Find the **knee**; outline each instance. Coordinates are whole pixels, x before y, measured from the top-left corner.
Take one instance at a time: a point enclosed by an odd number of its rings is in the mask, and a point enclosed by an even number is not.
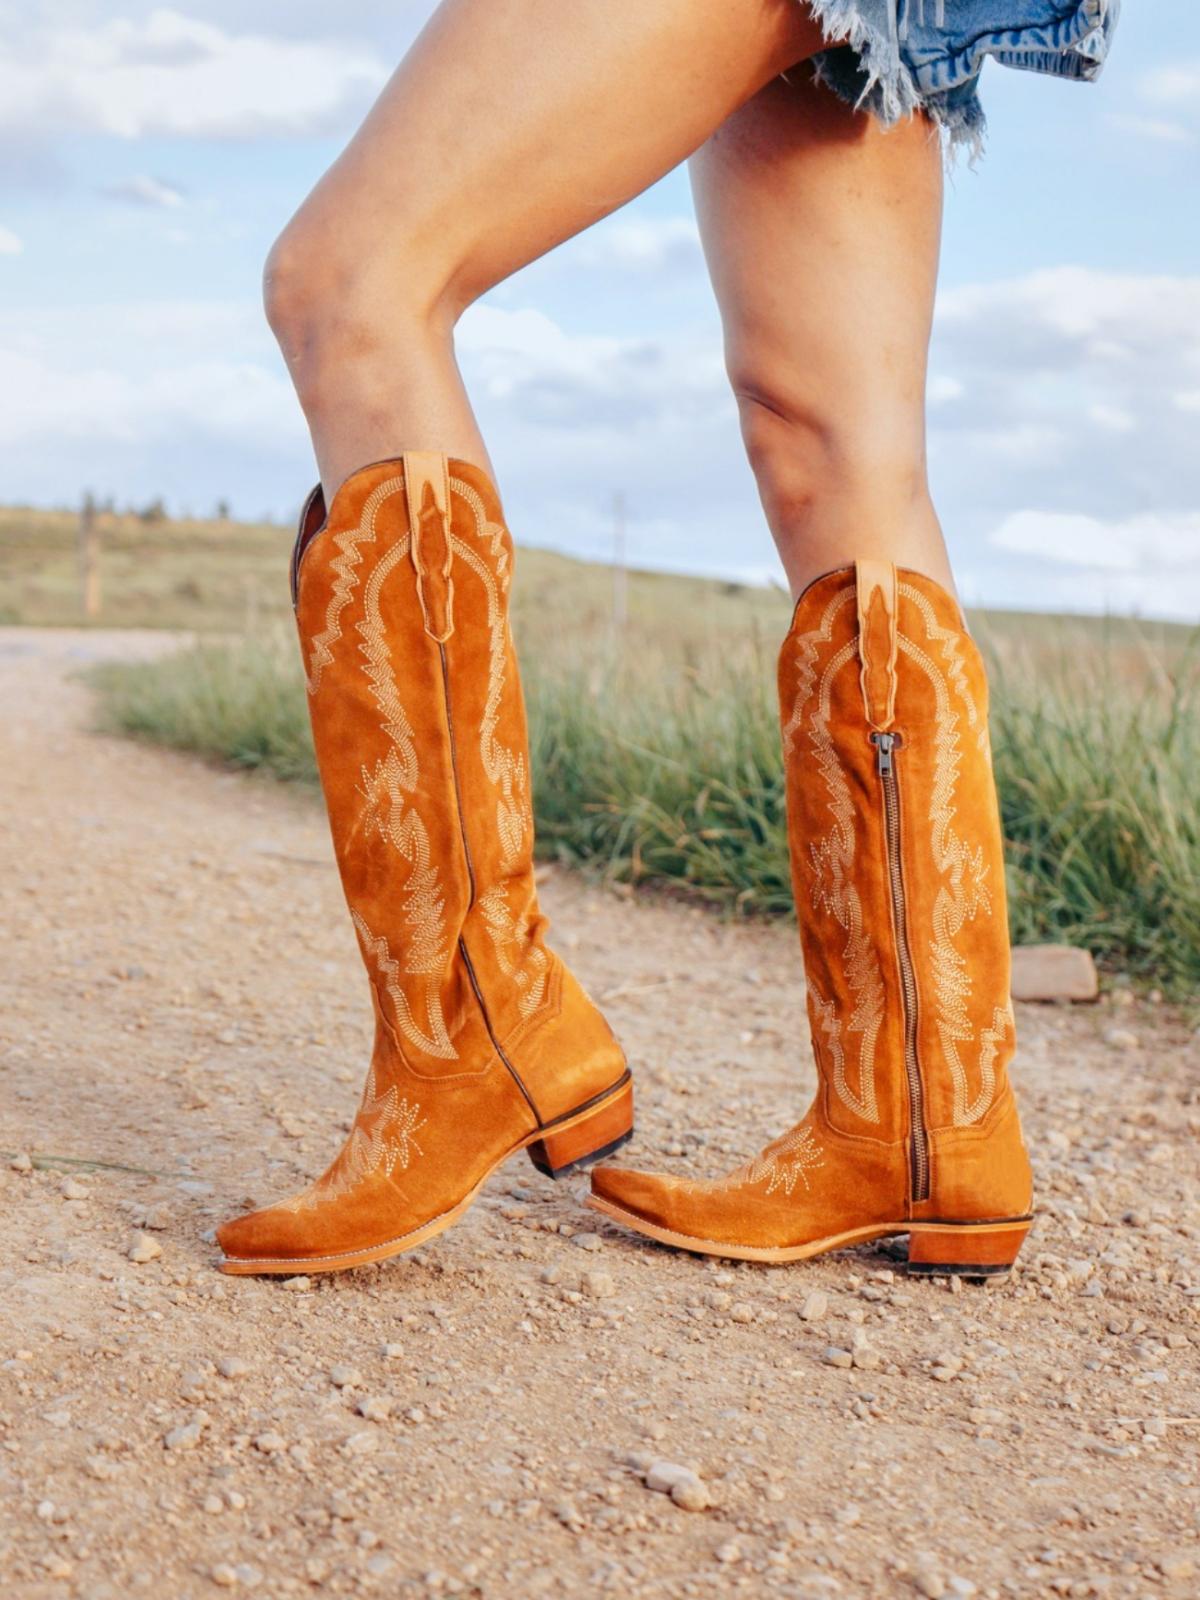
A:
[[[800,526],[830,508],[893,513],[928,496],[922,407],[888,399],[877,390],[832,402],[827,394],[817,398],[781,397],[738,386],[738,400],[745,448],[771,524],[779,530]]]
[[[329,214],[309,215],[303,208],[285,229],[268,254],[263,281],[264,310],[303,400],[308,390],[321,384],[323,372],[344,368],[349,360],[368,371],[374,358],[391,361],[397,339],[410,340],[424,327],[437,328],[446,319],[449,279],[438,275],[436,260],[408,240],[413,236],[393,219],[387,230],[356,228],[352,219]],[[458,312],[447,314],[451,328]]]

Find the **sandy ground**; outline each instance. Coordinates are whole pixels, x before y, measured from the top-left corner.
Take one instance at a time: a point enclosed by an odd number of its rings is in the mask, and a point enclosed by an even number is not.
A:
[[[1199,1592],[1200,1049],[1168,1006],[1023,1007],[1017,1078],[1039,1179],[1041,1213],[1018,1276],[988,1288],[902,1278],[891,1255],[871,1247],[797,1267],[736,1266],[672,1253],[620,1233],[581,1208],[582,1179],[554,1187],[520,1159],[496,1176],[468,1220],[428,1248],[379,1268],[292,1284],[220,1277],[210,1233],[218,1218],[293,1191],[332,1155],[356,1103],[368,1047],[366,990],[318,808],[307,798],[87,732],[90,698],[71,674],[97,653],[156,649],[153,637],[0,631],[0,1147],[35,1159],[0,1165],[0,1582],[7,1597],[203,1597],[214,1593],[545,1596],[1193,1596]],[[639,1082],[639,1134],[627,1157],[708,1174],[731,1166],[798,1115],[814,1081],[790,930],[730,925],[678,906],[628,901],[555,872],[543,887],[557,938],[624,1038]],[[699,1472],[712,1507],[689,1513],[644,1481],[659,1458]],[[49,1156],[117,1163],[110,1170],[36,1168]]]

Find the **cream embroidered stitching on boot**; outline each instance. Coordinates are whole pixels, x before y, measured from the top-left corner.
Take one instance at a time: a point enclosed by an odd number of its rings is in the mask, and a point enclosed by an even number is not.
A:
[[[805,1123],[780,1138],[726,1179],[721,1186],[767,1184],[766,1192],[768,1196],[780,1189],[790,1198],[798,1182],[802,1182],[805,1190],[809,1188],[809,1173],[823,1166],[824,1158],[810,1125]]]
[[[355,570],[362,558],[358,545],[375,540],[377,514],[386,500],[403,491],[402,481],[395,477],[378,486],[366,499],[358,525],[335,536],[333,542],[342,554],[330,561],[330,569],[338,575],[327,607],[325,630],[312,640],[310,661],[306,675],[308,693],[313,696],[319,687],[324,667],[333,663],[332,646],[341,638],[340,615],[351,597],[356,581]]]
[[[510,644],[502,594],[506,595],[509,577],[503,545],[504,526],[486,521],[485,509],[479,496],[459,479],[451,479],[451,488],[465,499],[475,514],[477,536],[490,539],[490,554],[501,556],[497,573],[472,549],[452,534],[450,547],[482,581],[487,595],[487,618],[489,633],[489,676],[479,740],[480,756],[487,777],[498,791],[496,821],[506,876],[516,867],[533,824],[527,771],[524,760],[505,747],[496,736]],[[545,995],[549,963],[546,953],[530,941],[530,919],[527,909],[514,914],[507,898],[507,882],[493,886],[480,898],[479,906],[502,972],[515,982],[519,1015],[525,1020],[538,1008]]]
[[[947,678],[920,646],[901,634],[900,650],[926,674],[935,692],[934,777],[930,817],[932,857],[943,880],[933,903],[931,953],[937,1014],[936,1025],[953,1084],[953,1121],[957,1127],[977,1122],[991,1106],[995,1088],[994,1064],[998,1042],[993,1027],[984,1029],[979,1039],[979,1090],[973,1100],[958,1046],[976,1041],[966,1006],[972,990],[966,960],[953,944],[963,925],[982,911],[990,916],[993,911],[982,844],[972,850],[951,825],[956,812],[952,802],[960,763],[958,717],[951,704]]]
[[[429,1054],[442,1059],[457,1059],[457,1054],[447,1034],[440,1003],[439,985],[436,976],[427,977],[425,988],[431,1035],[424,1034],[414,1018],[408,998],[399,981],[399,964],[392,958],[386,937],[374,935],[359,912],[351,907],[351,914],[364,948],[364,955],[373,958],[392,1002],[397,1022],[404,1035]]]
[[[424,977],[428,1033],[422,1030],[399,983],[399,966],[391,957],[386,941],[375,938],[357,911],[352,914],[379,965],[396,1009],[396,1022],[409,1041],[442,1060],[458,1057],[448,1035],[441,1002],[441,981],[448,964],[444,919],[445,899],[424,821],[413,807],[405,808],[404,795],[414,792],[420,775],[415,737],[398,692],[379,603],[383,584],[406,556],[412,540],[406,533],[377,561],[363,590],[363,618],[357,625],[368,678],[392,748],[371,773],[363,769],[366,827],[378,830],[413,867],[405,886],[404,915],[412,935],[406,946],[405,975]]]
[[[420,1118],[420,1106],[400,1097],[394,1085],[381,1094],[377,1090],[375,1068],[373,1064],[369,1071],[356,1122],[344,1147],[324,1177],[300,1195],[273,1208],[294,1212],[312,1208],[351,1190],[382,1167],[384,1176],[390,1177],[394,1169],[406,1171],[414,1154],[425,1154],[415,1136],[426,1124],[426,1119]]]
[[[834,655],[822,674],[809,734],[830,799],[828,807],[835,824],[829,835],[809,846],[814,872],[813,894],[818,906],[830,913],[847,935],[843,956],[846,969],[846,980],[856,1004],[846,1028],[860,1036],[857,1095],[848,1083],[844,1055],[837,1049],[830,1078],[841,1101],[852,1113],[871,1123],[880,1122],[875,1082],[876,1048],[885,1010],[885,993],[877,955],[864,925],[861,901],[853,882],[856,845],[854,802],[830,730],[832,683],[838,672],[854,657],[855,645],[851,641]]]

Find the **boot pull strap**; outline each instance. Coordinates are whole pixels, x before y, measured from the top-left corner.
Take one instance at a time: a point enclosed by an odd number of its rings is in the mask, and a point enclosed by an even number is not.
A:
[[[403,456],[405,490],[411,539],[411,557],[417,576],[417,586],[427,634],[443,644],[452,634],[453,586],[450,575],[451,569],[449,464],[445,454],[434,452],[406,452]]]
[[[897,569],[893,563],[875,560],[855,561],[858,627],[858,647],[861,664],[860,680],[867,722],[877,731],[886,731],[894,721],[897,680],[896,668],[898,651],[897,607],[898,591]]]

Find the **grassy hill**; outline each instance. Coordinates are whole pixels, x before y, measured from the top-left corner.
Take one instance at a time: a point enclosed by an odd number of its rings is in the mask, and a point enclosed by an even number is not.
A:
[[[652,573],[628,574],[626,622],[615,628],[612,569],[527,547],[519,553],[513,606],[529,706],[536,809],[541,849],[620,881],[669,884],[711,902],[747,911],[787,912],[791,905],[773,664],[791,609],[781,590]],[[1012,931],[1019,943],[1044,939],[1087,944],[1109,966],[1187,995],[1200,991],[1200,812],[1194,794],[1200,763],[1200,630],[1135,621],[1000,612],[972,619],[991,664],[993,740],[1005,831]],[[221,521],[181,522],[107,515],[101,521],[104,626],[175,628],[197,633],[201,642],[155,664],[108,668],[100,676],[110,724],[128,733],[311,785],[315,769],[286,583],[291,530]],[[0,510],[0,620],[65,626],[80,621],[76,518],[65,514]]]

